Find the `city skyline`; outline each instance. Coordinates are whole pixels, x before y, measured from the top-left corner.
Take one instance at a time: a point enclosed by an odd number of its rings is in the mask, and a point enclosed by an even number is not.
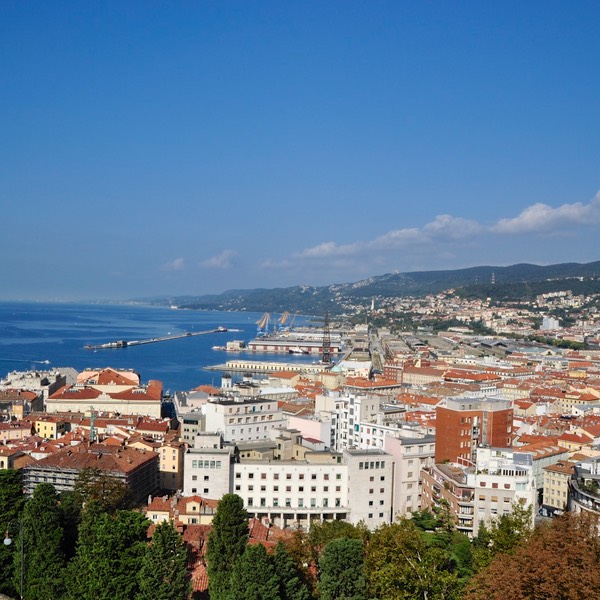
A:
[[[596,31],[600,9],[595,2],[482,5],[478,3],[312,2],[110,3],[104,4],[4,2],[0,8],[2,94],[0,98],[0,170],[4,228],[0,241],[0,264],[4,278],[0,299],[124,299],[139,296],[219,293],[229,289],[346,283],[389,272],[451,269],[488,264],[587,262],[598,260],[600,132],[599,82],[593,75],[600,44]]]

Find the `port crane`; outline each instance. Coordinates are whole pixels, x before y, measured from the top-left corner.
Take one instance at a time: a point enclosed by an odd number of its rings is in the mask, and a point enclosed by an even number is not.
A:
[[[280,317],[278,321],[279,326],[278,328],[280,332],[287,331],[289,330],[289,326],[285,326],[290,316],[290,313],[286,311]]]
[[[270,320],[270,313],[264,313],[264,315],[256,322],[257,326],[257,336],[265,336],[268,332],[268,327]]]

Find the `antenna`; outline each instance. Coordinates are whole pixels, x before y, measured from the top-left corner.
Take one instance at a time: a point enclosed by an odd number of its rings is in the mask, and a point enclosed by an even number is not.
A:
[[[94,443],[95,441],[96,436],[95,425],[95,421],[96,415],[94,411],[93,406],[91,406],[90,409],[90,444]]]

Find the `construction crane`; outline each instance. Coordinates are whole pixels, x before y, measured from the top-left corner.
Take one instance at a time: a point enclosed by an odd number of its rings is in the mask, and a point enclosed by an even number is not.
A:
[[[289,329],[289,325],[287,328],[285,325],[288,320],[290,316],[289,312],[285,311],[280,317],[278,321],[278,327],[279,331],[286,331]]]
[[[256,322],[257,326],[257,336],[265,336],[268,332],[268,327],[270,319],[270,313],[264,313],[264,315]]]

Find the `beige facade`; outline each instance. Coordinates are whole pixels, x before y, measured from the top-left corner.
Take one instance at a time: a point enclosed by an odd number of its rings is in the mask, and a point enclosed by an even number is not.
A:
[[[567,461],[562,461],[544,468],[543,506],[550,512],[565,511],[568,505],[569,485],[575,463]]]

